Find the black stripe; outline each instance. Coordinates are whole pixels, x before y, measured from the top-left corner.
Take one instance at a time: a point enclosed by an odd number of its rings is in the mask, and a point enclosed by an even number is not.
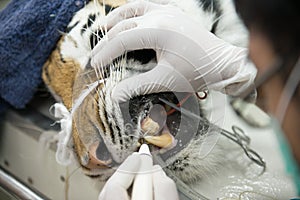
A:
[[[213,11],[215,13],[219,13],[221,12],[220,5],[218,0],[198,0],[202,6],[204,10],[204,11],[209,12]]]
[[[90,36],[90,46],[92,50],[97,44],[103,36],[102,31],[98,30],[96,31],[92,34]]]
[[[104,8],[105,6],[105,15],[106,15],[113,10],[114,10],[114,7],[113,7],[109,5],[105,5]]]
[[[91,27],[91,26],[94,22],[96,18],[96,14],[90,14],[88,18],[87,23],[82,27],[81,31],[81,35],[85,32],[87,28]]]
[[[211,29],[210,32],[214,34],[216,33],[216,31],[219,20],[217,19],[214,24],[213,24]]]
[[[66,63],[66,61],[63,57],[62,52],[60,46],[58,46],[57,48],[57,52],[58,51],[60,56],[60,60],[62,63]]]
[[[94,22],[96,18],[96,15],[94,14],[91,15],[90,14],[87,22],[87,27],[90,27]]]
[[[67,33],[69,33],[79,22],[78,20],[74,25],[70,26],[67,27],[65,31]]]
[[[107,119],[107,121],[106,121],[108,125],[108,129],[110,130],[105,130],[107,129],[103,130],[107,133],[105,134],[109,133],[107,131],[111,132],[110,133],[111,139],[113,144],[115,144],[116,143],[114,133],[111,127],[111,124],[108,119],[107,113],[108,112],[104,111],[104,119]],[[106,128],[105,126],[104,128]]]
[[[213,12],[215,14],[214,18],[215,22],[212,26],[211,30],[209,30],[213,33],[217,32],[216,31],[217,26],[219,21],[219,17],[222,15],[222,11],[220,6],[220,2],[217,0],[198,0],[202,6],[203,10],[206,12]]]

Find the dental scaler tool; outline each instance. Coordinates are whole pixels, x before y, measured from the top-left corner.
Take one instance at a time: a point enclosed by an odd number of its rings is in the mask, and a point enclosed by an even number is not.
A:
[[[147,144],[142,144],[138,153],[141,155],[141,163],[138,174],[136,175],[133,186],[132,195],[132,200],[153,200],[152,178],[152,172],[153,160],[149,148]]]

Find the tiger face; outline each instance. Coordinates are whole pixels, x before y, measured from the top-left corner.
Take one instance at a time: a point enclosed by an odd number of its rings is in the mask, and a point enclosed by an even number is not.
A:
[[[158,155],[164,160],[166,167],[186,182],[192,182],[215,171],[226,163],[228,159],[224,153],[228,144],[220,139],[210,153],[200,160],[199,153],[206,136],[218,134],[219,128],[211,123],[206,119],[201,100],[196,94],[182,93],[167,93],[153,94],[134,97],[124,104],[116,104],[111,98],[112,90],[117,83],[124,79],[148,71],[156,65],[155,52],[150,49],[128,52],[115,60],[109,65],[102,69],[94,69],[89,63],[92,49],[105,35],[106,30],[99,26],[105,15],[115,8],[126,3],[126,1],[118,0],[95,1],[90,2],[74,16],[50,57],[44,66],[43,73],[43,80],[57,100],[62,102],[72,114],[72,130],[73,148],[79,163],[86,174],[106,180],[121,163],[132,153],[138,150],[141,143],[146,142],[150,145],[151,151]],[[174,0],[169,2],[186,12],[201,23],[209,30],[231,43],[239,45],[245,45],[245,34],[241,34],[244,30],[235,14],[230,0],[222,2],[217,1],[185,0],[187,1]],[[200,118],[189,118],[169,105],[178,105],[196,114]],[[234,30],[237,37],[231,36]]]

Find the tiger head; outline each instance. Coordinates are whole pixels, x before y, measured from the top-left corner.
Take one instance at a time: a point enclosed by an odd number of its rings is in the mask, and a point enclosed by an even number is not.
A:
[[[202,108],[201,101],[196,94],[180,93],[164,93],[144,95],[131,98],[128,102],[119,105],[111,99],[112,90],[117,83],[124,79],[148,71],[156,65],[155,52],[150,49],[128,52],[115,60],[109,65],[102,69],[94,69],[90,64],[91,53],[96,44],[105,36],[105,31],[99,26],[105,15],[115,8],[127,2],[122,0],[100,0],[90,2],[74,16],[48,60],[45,64],[43,70],[43,80],[57,100],[62,102],[72,114],[72,131],[73,149],[82,168],[87,175],[99,177],[105,180],[113,173],[113,169],[121,164],[128,155],[138,150],[141,143],[146,142],[150,144],[151,150],[163,159],[167,168],[184,180],[188,182],[198,179],[214,171],[228,159],[224,155],[224,147],[219,141],[205,158],[200,159],[199,153],[203,142],[206,136],[218,132],[218,127],[213,125],[206,119]],[[184,5],[189,5],[192,15],[200,21],[205,21],[207,28],[212,30],[215,14],[208,15],[204,9],[200,8],[199,3],[194,0],[190,0],[184,3],[179,0],[172,2],[183,10],[187,10]],[[185,109],[191,111],[201,118],[191,119],[165,102],[181,106]]]

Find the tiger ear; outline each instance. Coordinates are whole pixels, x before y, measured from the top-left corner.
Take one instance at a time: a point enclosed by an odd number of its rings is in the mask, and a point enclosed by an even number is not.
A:
[[[44,82],[51,92],[56,99],[56,100],[60,101],[70,110],[72,106],[73,87],[75,79],[81,65],[72,59],[63,58],[60,52],[60,46],[62,42],[63,37],[58,43],[56,48],[51,54],[46,62],[43,67],[42,77]]]

